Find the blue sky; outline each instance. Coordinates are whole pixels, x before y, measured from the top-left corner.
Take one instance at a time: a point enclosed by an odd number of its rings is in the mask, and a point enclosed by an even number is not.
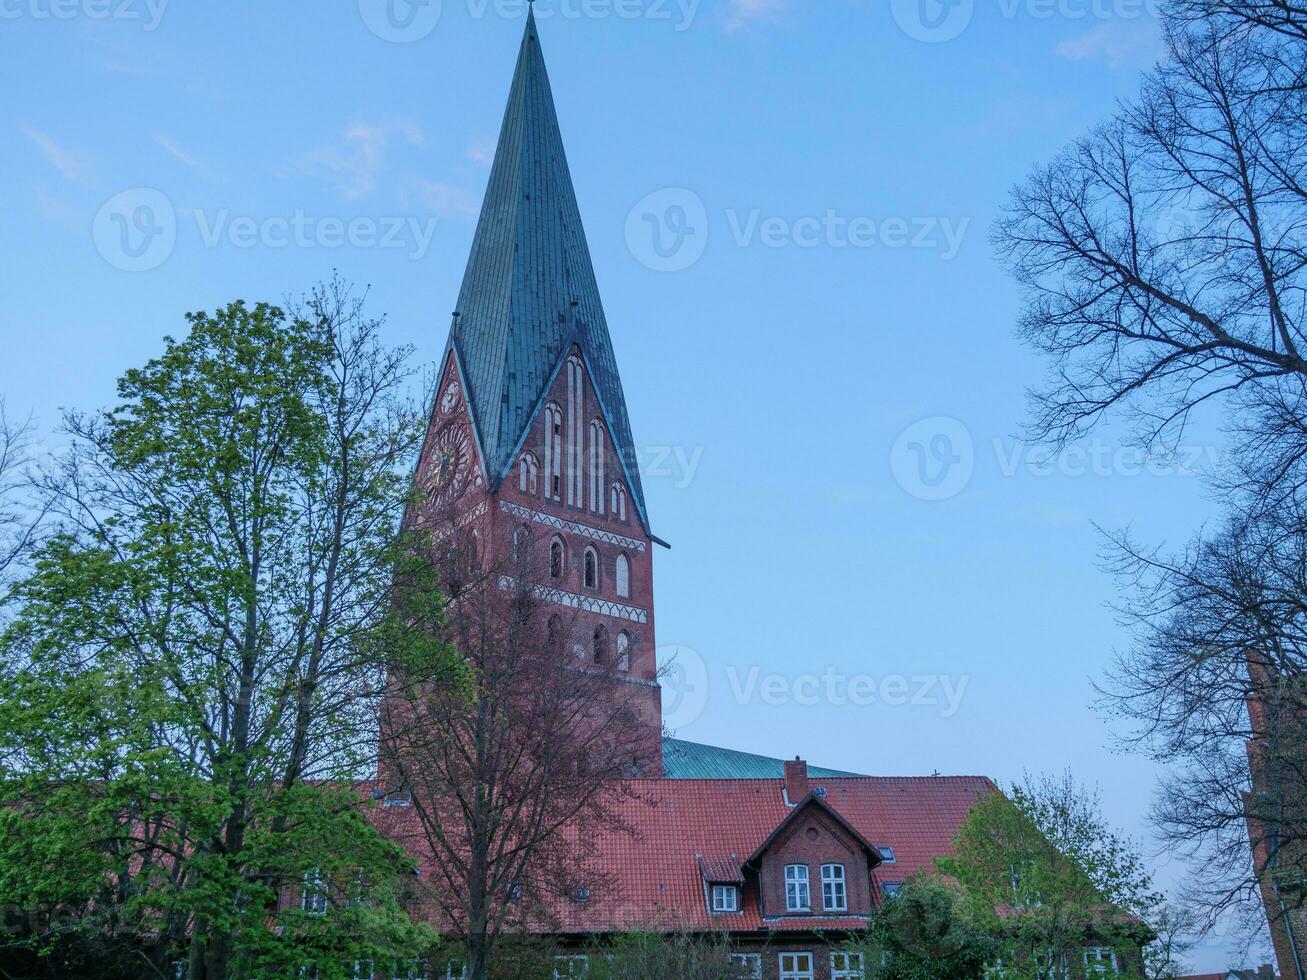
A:
[[[991,255],[987,231],[1012,184],[1135,92],[1141,72],[1161,53],[1157,22],[1141,0],[959,0],[947,7],[902,0],[539,0],[540,35],[630,405],[655,531],[675,546],[656,558],[659,646],[677,649],[689,688],[671,698],[683,737],[876,774],[983,773],[1003,781],[1067,766],[1102,789],[1110,816],[1140,834],[1154,773],[1146,762],[1113,753],[1090,686],[1125,640],[1108,607],[1114,584],[1099,571],[1097,523],[1179,546],[1214,512],[1196,472],[1220,460],[1221,440],[1200,427],[1177,463],[1141,468],[1114,427],[1044,467],[1015,437],[1042,364],[1013,338],[1020,297]],[[437,358],[445,341],[521,33],[524,6],[515,0],[455,0],[386,10],[385,0],[208,4],[137,0],[0,0],[0,132],[6,149],[0,230],[0,390],[12,411],[33,411],[48,433],[61,408],[110,403],[117,375],[151,356],[188,310],[295,294],[333,271],[370,286],[372,310],[388,315],[387,338]],[[1227,965],[1215,948],[1197,966]]]

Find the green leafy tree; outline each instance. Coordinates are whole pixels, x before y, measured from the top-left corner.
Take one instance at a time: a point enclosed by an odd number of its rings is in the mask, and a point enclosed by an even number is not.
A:
[[[986,967],[999,956],[999,944],[991,933],[972,920],[961,906],[957,886],[933,876],[922,876],[905,883],[898,894],[881,905],[867,934],[842,949],[861,955],[868,977],[874,980],[957,980],[982,977]]]
[[[1052,980],[1074,963],[1076,969],[1114,960],[1122,976],[1142,976],[1141,947],[1154,938],[1149,924],[1163,909],[1162,897],[1153,890],[1147,869],[1133,844],[1116,833],[1101,816],[1098,797],[1078,786],[1069,774],[1059,778],[1027,779],[1005,796],[996,792],[977,802],[964,822],[953,855],[935,861],[940,872],[958,883],[965,915],[998,940],[997,957],[1005,977]]]
[[[295,315],[265,304],[191,314],[186,338],[166,340],[162,355],[121,377],[117,408],[66,417],[69,446],[39,483],[53,532],[12,592],[13,619],[0,642],[1,683],[9,693],[0,708],[0,904],[14,911],[6,922],[7,943],[51,954],[70,941],[138,959],[138,973],[164,973],[181,956],[191,977],[249,976],[311,962],[325,975],[352,961],[419,954],[429,937],[414,928],[402,908],[410,867],[362,818],[359,793],[339,788],[371,772],[384,664],[364,638],[390,604],[391,551],[408,489],[408,466],[421,432],[421,416],[405,398],[407,350],[385,350],[359,299],[336,280],[314,291]],[[331,900],[306,912],[297,902],[306,874],[325,888]]]

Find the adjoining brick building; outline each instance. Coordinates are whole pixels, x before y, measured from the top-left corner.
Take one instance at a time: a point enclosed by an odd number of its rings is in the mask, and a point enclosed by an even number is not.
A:
[[[876,778],[663,738],[655,636],[653,550],[661,544],[650,522],[622,386],[572,184],[533,14],[529,14],[487,190],[447,345],[417,476],[425,505],[449,515],[488,561],[514,553],[522,534],[543,550],[548,580],[535,588],[537,597],[556,608],[578,662],[633,690],[654,761],[633,780],[622,833],[602,834],[588,842],[611,887],[593,894],[584,887],[561,905],[551,934],[577,952],[559,970],[582,969],[584,951],[597,936],[648,931],[728,933],[749,975],[776,980],[861,977],[862,965],[834,948],[840,938],[863,930],[882,899],[949,849],[970,807],[995,787],[983,777]],[[413,814],[401,805],[381,808],[376,816],[385,831],[411,848],[424,874],[433,874]]]

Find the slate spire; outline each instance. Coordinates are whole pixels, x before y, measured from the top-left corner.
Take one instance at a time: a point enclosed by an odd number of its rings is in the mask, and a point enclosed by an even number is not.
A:
[[[593,378],[614,447],[624,463],[632,499],[647,531],[649,526],[624,396],[562,141],[532,8],[528,17],[489,182],[459,298],[449,343],[462,363],[480,446],[493,488],[507,475],[550,383],[573,342],[579,345]]]

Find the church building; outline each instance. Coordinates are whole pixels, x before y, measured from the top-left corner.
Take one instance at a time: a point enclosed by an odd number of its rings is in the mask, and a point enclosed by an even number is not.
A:
[[[528,18],[488,185],[446,350],[417,477],[427,498],[448,509],[490,549],[510,547],[518,528],[528,526],[547,557],[543,599],[568,618],[577,659],[633,689],[655,762],[639,773],[626,821],[634,832],[595,841],[596,858],[616,887],[568,903],[557,934],[576,954],[559,960],[559,976],[582,976],[590,943],[607,934],[659,931],[729,933],[744,975],[772,980],[846,980],[864,975],[858,956],[837,951],[838,938],[865,928],[878,904],[950,846],[970,806],[995,787],[981,777],[886,778],[863,776],[663,737],[655,632],[654,554],[660,547],[642,484],[622,382],[565,154],[533,13]]]

